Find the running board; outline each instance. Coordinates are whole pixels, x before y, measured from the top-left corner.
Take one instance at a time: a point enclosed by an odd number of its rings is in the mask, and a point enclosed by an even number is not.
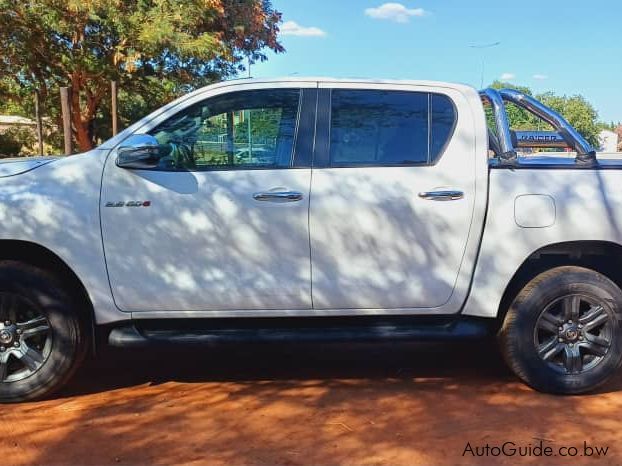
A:
[[[482,338],[491,335],[491,320],[460,319],[442,324],[401,324],[363,326],[359,325],[345,326],[312,326],[267,328],[263,327],[239,328],[189,329],[173,329],[161,328],[157,329],[139,328],[133,324],[112,329],[108,338],[109,344],[114,347],[143,347],[175,344],[180,345],[214,345],[228,343],[299,342],[380,341],[438,341]]]

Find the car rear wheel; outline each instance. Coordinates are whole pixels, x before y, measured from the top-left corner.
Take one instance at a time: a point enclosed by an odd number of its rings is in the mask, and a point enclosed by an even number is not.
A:
[[[577,394],[591,391],[603,384],[613,375],[622,363],[622,292],[617,285],[600,273],[584,268],[572,266],[556,267],[539,275],[521,290],[509,309],[499,334],[499,339],[504,357],[510,367],[521,379],[534,388],[541,391],[564,394]]]
[[[62,387],[76,369],[83,358],[85,351],[85,333],[72,297],[53,276],[35,267],[12,261],[0,262],[0,402],[24,401],[47,396]]]

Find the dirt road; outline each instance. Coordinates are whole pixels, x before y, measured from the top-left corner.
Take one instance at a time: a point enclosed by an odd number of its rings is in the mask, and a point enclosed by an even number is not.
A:
[[[506,370],[492,344],[411,345],[372,344],[364,345],[329,345],[284,345],[223,347],[211,350],[107,353],[100,361],[89,363],[66,390],[53,400],[0,407],[0,450],[4,464],[183,464],[430,464],[622,464],[622,374],[597,394],[580,397],[557,397],[536,393],[515,380]],[[540,440],[558,456],[498,456],[478,457],[464,450],[498,446],[508,441],[522,447],[537,446]],[[584,441],[591,447],[608,447],[607,455],[584,457]],[[576,457],[559,455],[575,453],[567,447],[577,447]]]

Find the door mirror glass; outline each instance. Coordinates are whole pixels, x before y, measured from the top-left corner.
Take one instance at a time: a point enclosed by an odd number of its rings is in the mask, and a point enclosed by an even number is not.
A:
[[[148,169],[157,167],[160,159],[160,147],[156,138],[150,135],[144,134],[140,134],[131,136],[122,142],[118,149],[116,162],[118,166],[123,168],[144,169]]]

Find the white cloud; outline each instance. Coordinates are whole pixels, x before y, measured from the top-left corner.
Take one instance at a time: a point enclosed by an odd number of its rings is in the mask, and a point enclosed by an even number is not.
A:
[[[543,80],[548,79],[548,76],[543,74],[534,74],[533,77],[533,79],[539,80]]]
[[[515,74],[507,72],[504,72],[500,77],[501,80],[504,81],[509,81],[514,79],[515,78]]]
[[[282,35],[298,36],[307,37],[322,37],[326,35],[326,32],[319,28],[315,27],[306,27],[300,25],[294,21],[285,21],[280,28],[280,30]]]
[[[421,8],[416,8],[410,9],[399,3],[393,3],[385,3],[375,8],[369,8],[365,9],[365,14],[372,18],[392,21],[400,23],[407,23],[411,17],[419,17],[424,16],[427,12]]]

